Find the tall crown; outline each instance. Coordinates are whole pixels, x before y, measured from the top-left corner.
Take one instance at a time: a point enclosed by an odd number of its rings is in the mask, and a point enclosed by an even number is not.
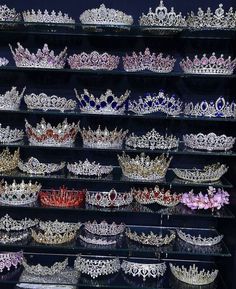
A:
[[[24,93],[25,89],[24,87],[22,91],[22,92],[17,91],[17,89],[16,87],[12,87],[10,91],[6,91],[5,93],[0,95],[0,110],[18,110],[20,106],[20,103]]]
[[[65,46],[65,49],[57,55],[55,55],[54,51],[49,49],[47,44],[44,44],[43,49],[38,49],[36,53],[30,53],[30,51],[26,48],[24,48],[19,42],[17,43],[18,47],[13,50],[12,46],[9,44],[14,59],[17,67],[23,67],[44,68],[48,68],[61,69],[65,66],[67,54],[66,52],[67,48]]]
[[[79,95],[76,89],[75,88],[75,93],[77,98],[79,102],[79,106],[82,113],[83,112],[97,114],[123,114],[125,110],[125,107],[126,101],[130,94],[130,91],[126,90],[124,94],[119,97],[116,97],[110,89],[107,89],[105,93],[100,95],[101,96],[96,97],[92,94],[86,89],[85,88],[83,94]]]
[[[0,172],[4,172],[13,170],[17,168],[19,160],[20,152],[19,148],[16,150],[11,154],[8,148],[7,148],[3,150],[0,155]]]
[[[144,152],[143,154],[142,152],[140,156],[138,155],[134,158],[132,158],[123,152],[123,155],[119,156],[118,154],[118,159],[123,173],[125,177],[141,180],[158,180],[164,178],[166,174],[168,168],[171,161],[172,157],[166,157],[162,154],[161,156],[154,158],[156,159],[151,160],[149,156],[145,156]]]
[[[2,125],[0,122],[0,143],[10,143],[19,141],[23,139],[24,135],[24,134],[23,130],[17,129],[18,128],[12,129],[8,126],[6,127],[2,127]]]
[[[21,20],[21,16],[19,12],[18,14],[15,9],[15,8],[10,9],[7,5],[0,5],[0,21],[8,21],[17,22]],[[6,24],[9,25],[13,25],[11,24]]]
[[[26,133],[28,137],[29,142],[33,145],[54,146],[72,146],[74,142],[79,129],[79,121],[76,125],[75,123],[69,124],[66,118],[61,124],[60,122],[57,126],[53,126],[49,123],[45,123],[47,122],[42,118],[41,122],[37,123],[36,127],[32,127],[28,122],[26,119],[25,122]]]

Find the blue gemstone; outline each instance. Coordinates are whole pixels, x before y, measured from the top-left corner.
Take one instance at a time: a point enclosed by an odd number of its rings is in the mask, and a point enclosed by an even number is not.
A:
[[[217,101],[216,102],[216,109],[221,110],[222,110],[222,109],[225,105],[225,100],[224,99],[220,97],[220,99],[219,97]]]
[[[103,108],[107,106],[107,103],[104,101],[102,101],[100,105],[101,105],[102,109]]]
[[[87,103],[88,101],[89,103],[90,99],[88,95],[84,95],[84,99]]]
[[[91,107],[95,107],[95,102],[91,100],[89,103]]]
[[[113,109],[117,107],[117,102],[114,101],[111,106],[112,106]]]
[[[111,103],[113,100],[114,99],[113,96],[109,96],[107,99],[107,103]]]
[[[86,107],[87,104],[86,103],[84,100],[81,100],[81,105],[84,107]]]

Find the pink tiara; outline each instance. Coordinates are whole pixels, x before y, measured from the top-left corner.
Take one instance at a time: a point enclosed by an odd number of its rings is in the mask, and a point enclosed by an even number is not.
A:
[[[125,71],[132,72],[138,71],[147,70],[154,72],[163,73],[168,73],[172,71],[173,70],[176,59],[173,59],[175,58],[169,56],[163,57],[163,54],[161,53],[158,54],[150,52],[149,48],[146,48],[144,52],[145,53],[139,52],[140,53],[133,52],[131,56],[127,55],[121,58],[123,59],[123,64]]]

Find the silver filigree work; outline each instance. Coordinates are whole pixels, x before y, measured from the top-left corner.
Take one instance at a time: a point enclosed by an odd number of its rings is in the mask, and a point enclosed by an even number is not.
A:
[[[195,246],[214,246],[218,244],[222,241],[223,237],[223,235],[218,235],[214,237],[203,237],[199,234],[200,235],[192,235],[188,233],[184,232],[184,230],[180,229],[178,231],[177,229],[177,234],[180,239],[186,242]]]
[[[8,232],[15,231],[23,231],[27,230],[32,227],[36,226],[38,224],[38,220],[36,219],[34,220],[26,218],[19,220],[18,220],[11,218],[7,213],[6,215],[0,218],[0,230]]]
[[[10,126],[4,127],[3,128],[1,122],[0,125],[0,143],[7,143],[5,144],[21,141],[23,139],[24,135],[24,131],[16,128],[14,129],[10,128]]]
[[[102,223],[97,223],[96,219],[92,222],[88,221],[89,222],[85,222],[84,226],[85,230],[86,230],[92,234],[102,236],[115,236],[121,234],[122,234],[125,229],[125,225],[123,223],[119,224],[114,223],[114,222],[110,224],[105,221],[100,222]]]
[[[17,89],[16,87],[12,87],[11,90],[7,91],[3,94],[0,94],[0,110],[18,110],[20,107],[21,100],[25,91],[26,88],[23,88],[22,92],[20,93]]]

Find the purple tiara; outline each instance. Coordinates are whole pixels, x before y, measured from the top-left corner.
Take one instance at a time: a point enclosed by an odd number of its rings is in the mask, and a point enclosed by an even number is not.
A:
[[[6,269],[8,270],[6,271],[10,271],[10,268],[11,270],[13,266],[16,269],[18,266],[22,264],[23,258],[23,252],[21,251],[17,252],[1,252],[0,255],[0,272],[3,272],[5,268]]]
[[[163,73],[168,73],[172,71],[173,70],[176,59],[172,58],[174,57],[168,56],[164,57],[162,53],[157,54],[155,53],[151,53],[149,49],[150,48],[146,48],[144,52],[145,53],[139,52],[140,53],[133,52],[130,56],[126,54],[126,56],[122,57],[123,61],[123,64],[125,71],[132,72],[138,71],[147,70],[154,72]]]

